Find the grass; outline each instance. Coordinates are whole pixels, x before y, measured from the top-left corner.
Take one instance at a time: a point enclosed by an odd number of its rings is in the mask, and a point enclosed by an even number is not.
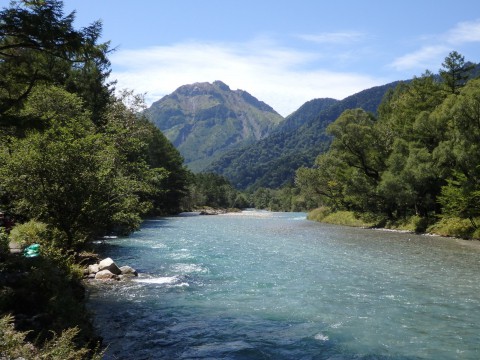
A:
[[[371,227],[375,224],[365,221],[356,216],[354,212],[348,211],[340,211],[332,212],[329,208],[325,207],[321,207],[313,210],[308,214],[307,219],[325,223],[355,227]]]
[[[379,227],[388,229],[413,232],[418,233],[429,233],[449,237],[455,237],[465,239],[480,239],[480,228],[476,228],[469,219],[463,219],[455,217],[443,217],[438,221],[432,224],[427,219],[416,215],[406,218],[393,221],[367,221],[358,216],[354,212],[348,211],[341,211],[333,212],[327,207],[321,207],[308,212],[307,219],[324,223],[356,227]],[[480,223],[480,219],[476,219],[476,223]]]
[[[404,231],[412,232],[417,233],[425,233],[428,226],[428,219],[421,217],[417,215],[414,215],[409,217],[400,219],[393,221],[386,221],[382,227],[388,229]]]
[[[428,228],[427,232],[443,236],[448,236],[461,238],[466,239],[480,239],[480,229],[475,228],[472,223],[469,219],[463,219],[455,217],[443,217],[439,221]]]

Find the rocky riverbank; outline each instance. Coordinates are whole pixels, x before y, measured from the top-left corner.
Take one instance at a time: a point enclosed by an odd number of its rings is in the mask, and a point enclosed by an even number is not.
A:
[[[84,270],[84,276],[86,279],[101,280],[121,280],[138,276],[138,272],[130,266],[126,265],[120,267],[110,258],[105,258],[99,262],[89,265]]]
[[[199,209],[195,210],[200,213],[198,214],[200,215],[220,215],[224,214],[237,212],[241,212],[241,209],[233,208],[214,208],[207,207]]]

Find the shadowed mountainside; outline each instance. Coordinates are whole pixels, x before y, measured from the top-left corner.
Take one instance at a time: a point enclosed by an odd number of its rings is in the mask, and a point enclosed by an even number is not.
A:
[[[367,89],[346,98],[340,101],[332,99],[317,99],[307,102],[296,111],[288,116],[285,120],[273,134],[251,145],[241,147],[228,152],[212,163],[206,170],[226,176],[234,186],[240,189],[264,187],[276,188],[294,180],[295,170],[302,166],[311,166],[317,156],[327,150],[331,141],[330,137],[325,131],[328,125],[334,121],[347,109],[361,108],[367,111],[375,113],[385,94],[389,89],[393,89],[400,82],[394,82],[388,84]]]

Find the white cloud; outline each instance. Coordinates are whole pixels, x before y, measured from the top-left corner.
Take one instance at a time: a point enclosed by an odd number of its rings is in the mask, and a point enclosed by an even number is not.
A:
[[[458,44],[470,42],[480,42],[480,20],[474,21],[460,22],[455,28],[448,32],[447,37],[446,36],[448,42],[454,44]]]
[[[117,88],[128,88],[140,93],[147,92],[146,100],[149,104],[172,92],[180,86],[197,82],[212,82],[220,79],[233,89],[243,89],[270,105],[281,114],[285,116],[296,110],[304,103],[314,98],[329,97],[340,99],[372,86],[383,84],[383,80],[359,74],[334,72],[314,67],[316,61],[321,55],[282,47],[265,38],[245,43],[230,44],[202,42],[189,42],[136,50],[120,50],[111,57],[113,71],[111,76],[118,81]]]
[[[441,45],[435,46],[426,46],[412,53],[407,54],[396,59],[390,66],[399,71],[403,71],[413,69],[424,69],[422,70],[430,69],[434,65],[438,66],[437,62],[439,57],[447,52],[449,48],[445,46]]]
[[[359,32],[348,31],[346,32],[335,32],[315,34],[306,34],[298,35],[298,38],[307,41],[322,44],[341,44],[355,42],[361,40],[365,35]]]
[[[439,65],[451,50],[458,49],[463,44],[474,42],[480,42],[480,19],[473,21],[468,21],[459,23],[453,28],[444,33],[437,36],[425,36],[423,40],[431,43],[423,46],[420,49],[397,58],[389,65],[396,70],[401,71],[416,69],[432,69]]]

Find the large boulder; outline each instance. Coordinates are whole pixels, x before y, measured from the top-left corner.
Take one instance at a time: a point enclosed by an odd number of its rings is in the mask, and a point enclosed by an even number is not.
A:
[[[129,266],[122,266],[120,268],[122,275],[127,276],[125,277],[134,276],[138,276],[138,272],[136,270]]]
[[[95,274],[95,280],[118,280],[118,275],[112,273],[111,271],[107,270],[101,270]]]
[[[105,270],[107,270],[116,275],[121,275],[122,273],[122,271],[120,269],[111,258],[107,258],[103,260],[98,264],[99,272]]]

